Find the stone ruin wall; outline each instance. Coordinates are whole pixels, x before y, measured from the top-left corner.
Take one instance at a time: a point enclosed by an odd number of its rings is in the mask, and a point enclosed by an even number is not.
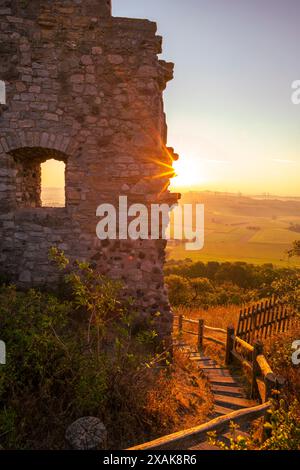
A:
[[[168,191],[169,179],[172,175],[173,150],[166,147],[167,133],[162,94],[168,81],[173,78],[173,64],[158,59],[162,41],[156,34],[156,23],[145,20],[112,17],[110,1],[104,0],[0,0],[0,79],[6,83],[6,106],[2,106],[0,114],[0,274],[7,276],[21,287],[55,285],[59,282],[57,270],[48,260],[49,247],[58,246],[71,260],[77,258],[91,261],[100,272],[125,282],[128,295],[136,297],[142,318],[160,311],[163,315],[156,321],[161,336],[170,334],[171,315],[163,278],[166,241],[100,241],[96,236],[96,208],[105,201],[117,205],[119,195],[128,195],[128,203],[176,203],[177,197]],[[66,208],[42,208],[40,199],[41,163],[51,158],[65,162]]]

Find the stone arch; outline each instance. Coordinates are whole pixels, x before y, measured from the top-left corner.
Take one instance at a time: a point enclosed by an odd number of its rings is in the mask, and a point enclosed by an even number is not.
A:
[[[60,152],[70,156],[72,154],[76,151],[76,142],[72,142],[71,137],[62,135],[50,133],[38,130],[20,130],[20,132],[7,134],[0,139],[1,144],[4,152],[10,154],[18,149],[34,148],[47,149]]]
[[[66,154],[59,150],[50,148],[40,147],[21,147],[10,151],[8,153],[13,159],[13,163],[15,171],[15,203],[18,208],[24,208],[28,207],[35,208],[42,207],[41,194],[41,164],[51,159],[61,161],[67,164],[68,158]],[[67,205],[67,199],[65,204]]]

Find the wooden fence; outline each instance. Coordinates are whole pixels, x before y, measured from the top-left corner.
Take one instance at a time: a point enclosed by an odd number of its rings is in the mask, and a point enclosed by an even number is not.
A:
[[[292,320],[295,315],[295,311],[294,310],[278,300],[273,298],[254,305],[250,307],[246,307],[241,310],[237,330],[237,336],[251,344],[254,344],[255,340],[260,339],[265,339],[277,333],[288,331],[290,328]]]
[[[228,366],[238,363],[245,371],[251,388],[251,398],[256,399],[260,399],[262,403],[268,402],[277,392],[281,390],[284,384],[284,380],[280,377],[274,374],[263,353],[263,344],[260,340],[256,339],[253,345],[249,344],[246,340],[237,335],[234,327],[229,325],[228,330],[206,326],[203,319],[198,320],[198,321],[186,318],[182,314],[178,318],[178,326],[179,338],[184,333],[197,336],[197,341],[198,351],[202,353],[204,340],[213,342],[221,346],[225,349],[225,364]],[[205,334],[207,331],[213,333],[224,334],[224,341]],[[197,332],[189,330],[185,325],[197,325]]]
[[[235,334],[235,329],[230,325],[227,330],[226,352],[225,363],[229,366],[237,363],[245,370],[251,389],[251,399],[258,399],[263,403],[265,403],[278,395],[282,389],[285,382],[283,378],[274,374],[264,354],[264,348],[263,344],[260,340],[256,340],[253,346]]]
[[[238,410],[231,413],[214,419],[202,425],[186,430],[181,431],[132,448],[127,450],[173,450],[190,448],[206,440],[208,432],[223,432],[229,430],[232,422],[239,424],[246,423],[248,424],[257,418],[262,417],[267,421],[270,415],[266,412],[271,408],[272,398],[279,399],[281,391],[285,383],[284,379],[274,374],[266,358],[263,353],[263,343],[259,340],[255,340],[254,345],[249,344],[246,340],[237,335],[233,326],[230,326],[226,329],[216,328],[205,325],[204,320],[193,320],[180,315],[178,318],[178,333],[180,338],[184,333],[197,336],[197,345],[200,353],[203,348],[203,340],[211,341],[225,348],[225,363],[227,366],[239,364],[245,371],[251,387],[251,398],[259,401],[262,403],[250,408]],[[215,333],[225,335],[224,342],[205,333],[207,332],[211,334]],[[197,332],[191,330],[192,326],[197,326]],[[272,309],[266,309],[264,304],[265,311],[272,311]]]
[[[208,433],[214,432],[223,433],[231,431],[231,427],[233,422],[241,426],[244,424],[248,424],[259,418],[264,417],[271,406],[271,402],[269,402],[253,407],[230,412],[230,414],[218,417],[204,424],[188,429],[174,433],[170,435],[164,436],[153,441],[127,449],[129,451],[169,450],[179,450],[190,449],[194,446],[198,445],[202,442],[206,441],[208,437]]]
[[[183,333],[189,334],[195,336],[197,336],[197,340],[198,350],[201,351],[203,347],[204,340],[210,341],[221,346],[225,348],[226,344],[225,337],[223,341],[212,336],[206,334],[206,332],[211,333],[220,333],[226,335],[226,331],[225,329],[210,327],[205,324],[204,320],[200,319],[201,320],[195,320],[189,319],[182,315],[179,315],[178,320],[178,328],[179,336],[182,336]],[[197,325],[197,332],[186,329],[185,324],[190,325]]]

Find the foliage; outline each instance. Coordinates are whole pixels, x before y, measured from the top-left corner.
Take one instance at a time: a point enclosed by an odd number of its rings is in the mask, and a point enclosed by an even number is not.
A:
[[[178,306],[184,304],[189,304],[192,299],[192,293],[191,286],[189,280],[181,276],[174,274],[165,277],[165,282],[168,288],[168,292],[170,301],[173,306]]]
[[[298,241],[294,241],[292,248],[288,251],[288,255],[290,258],[295,257],[299,257],[300,255],[300,240],[296,240]]]
[[[238,305],[266,298],[276,294],[294,305],[299,304],[300,278],[299,270],[282,268],[276,268],[272,265],[255,266],[240,262],[234,263],[227,263],[210,262],[206,264],[199,262],[194,263],[189,259],[185,261],[169,261],[165,267],[166,281],[169,291],[170,302],[174,306],[183,305],[193,307],[206,308],[223,305]]]
[[[287,410],[285,401],[281,400],[279,408],[273,407],[270,411],[269,422],[265,426],[265,430],[269,432],[270,436],[262,445],[260,449],[263,450],[300,450],[300,425],[299,402],[295,400]]]
[[[210,444],[217,446],[224,450],[237,450],[241,451],[248,450],[300,450],[300,432],[299,409],[299,402],[295,401],[287,410],[283,399],[278,406],[276,401],[273,402],[272,407],[269,411],[268,421],[264,424],[264,431],[268,436],[262,443],[251,433],[249,438],[239,435],[239,428],[235,423],[231,423],[231,435],[228,445],[219,441],[216,432],[208,434]]]
[[[52,250],[51,257],[65,273],[65,279],[72,295],[63,299],[56,295],[31,289],[22,293],[13,286],[0,286],[0,309],[1,339],[7,343],[7,365],[0,368],[0,399],[2,404],[0,412],[0,434],[3,447],[9,449],[63,448],[66,426],[81,416],[96,416],[102,419],[109,430],[111,445],[123,448],[134,441],[137,431],[141,437],[147,431],[150,438],[156,416],[154,408],[147,413],[147,393],[156,386],[156,366],[168,363],[168,352],[156,351],[156,332],[151,322],[143,327],[135,328],[136,313],[131,302],[122,300],[122,285],[97,274],[88,264],[76,262],[72,265],[62,252]]]

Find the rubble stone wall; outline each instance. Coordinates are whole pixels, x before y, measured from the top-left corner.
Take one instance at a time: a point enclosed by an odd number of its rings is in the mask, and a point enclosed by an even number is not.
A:
[[[178,197],[168,191],[169,179],[173,174],[172,163],[175,156],[172,149],[166,147],[167,131],[162,95],[167,83],[173,76],[173,64],[158,59],[162,41],[156,34],[156,24],[146,20],[111,17],[111,2],[106,0],[1,0],[0,5],[0,79],[6,83],[6,105],[0,109],[0,271],[21,286],[52,285],[60,281],[57,269],[48,261],[48,252],[51,246],[59,246],[71,260],[77,258],[91,261],[100,272],[125,283],[127,294],[137,299],[142,318],[160,312],[157,323],[161,336],[170,334],[171,317],[167,294],[164,286],[163,271],[166,240],[100,241],[96,235],[96,208],[105,201],[117,205],[119,195],[127,195],[129,203],[175,203]],[[66,163],[66,208],[41,208],[40,191],[40,164],[52,157]]]

